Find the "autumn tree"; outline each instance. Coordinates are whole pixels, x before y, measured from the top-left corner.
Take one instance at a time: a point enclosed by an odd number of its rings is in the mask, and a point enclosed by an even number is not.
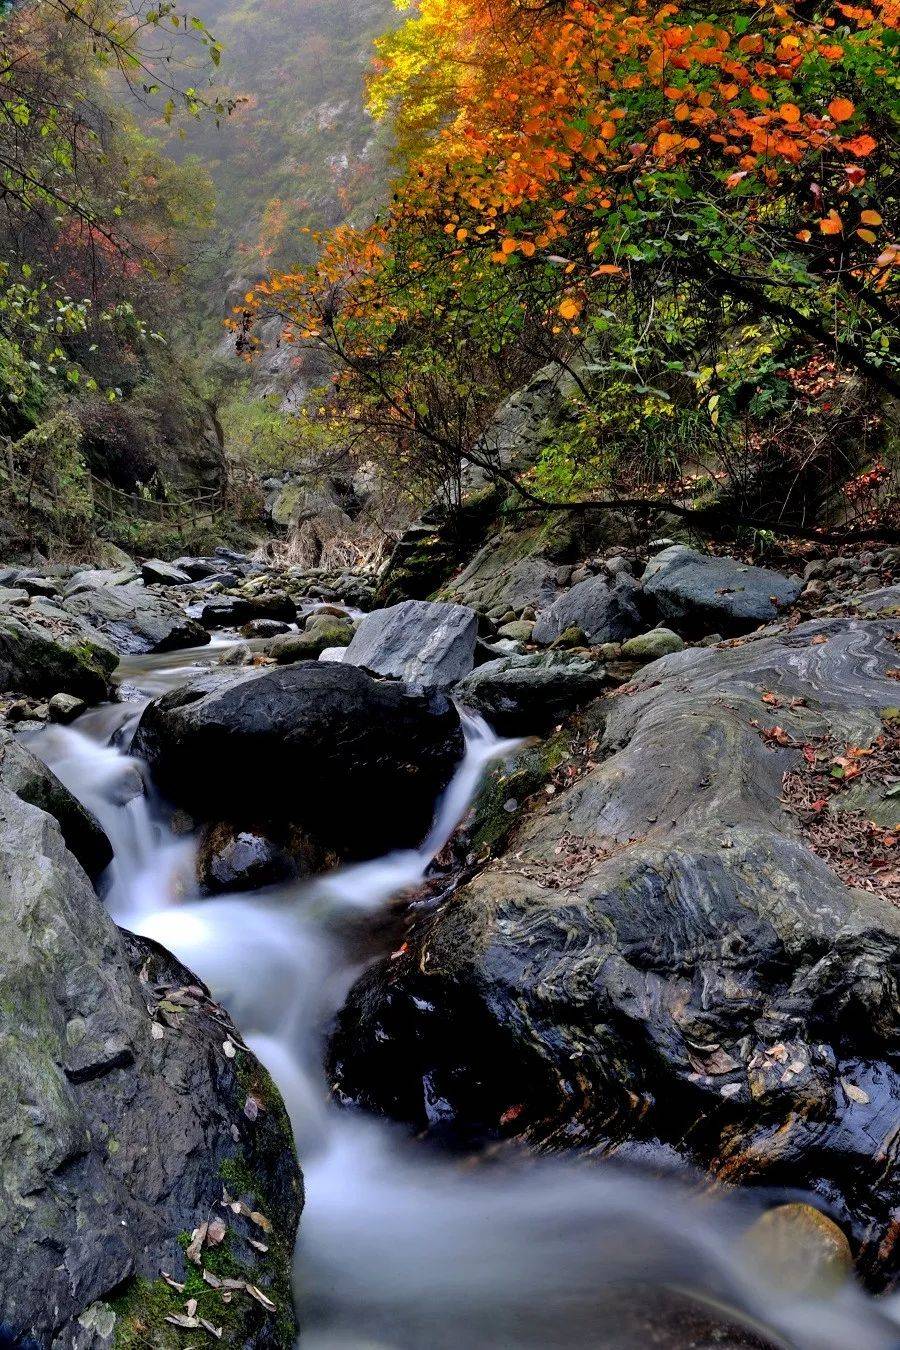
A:
[[[414,16],[379,44],[371,106],[396,126],[401,168],[390,206],[367,231],[340,230],[322,240],[318,266],[272,279],[252,296],[236,322],[246,327],[260,309],[278,309],[290,338],[320,343],[338,358],[343,410],[392,438],[459,458],[492,459],[484,434],[497,399],[526,365],[556,360],[576,379],[578,413],[562,442],[519,483],[534,500],[665,490],[685,503],[703,480],[751,514],[774,451],[795,458],[798,475],[827,446],[865,440],[877,421],[869,391],[893,398],[900,392],[900,346],[897,335],[897,3],[657,5],[644,0],[422,0]],[[787,405],[810,415],[815,432],[797,448],[766,437]]]

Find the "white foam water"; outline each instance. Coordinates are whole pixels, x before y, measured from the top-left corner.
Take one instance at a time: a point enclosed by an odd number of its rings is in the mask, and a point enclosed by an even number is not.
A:
[[[499,741],[480,719],[465,716],[467,753],[437,809],[434,826],[420,849],[396,852],[310,882],[248,896],[192,900],[193,844],[172,835],[145,784],[141,766],[113,744],[140,710],[132,704],[89,713],[76,727],[43,731],[33,747],[102,822],[116,857],[102,886],[115,920],[164,944],[200,976],[228,1007],[250,1045],[278,1082],[293,1123],[308,1194],[295,1263],[303,1350],[574,1350],[738,1344],[724,1331],[699,1342],[682,1318],[686,1298],[758,1331],[765,1344],[812,1350],[885,1350],[900,1345],[897,1302],[872,1300],[850,1284],[828,1299],[796,1298],[767,1286],[749,1267],[741,1238],[760,1208],[750,1197],[713,1200],[679,1184],[591,1160],[477,1165],[436,1155],[384,1123],[339,1110],[331,1103],[321,1067],[323,1037],[357,970],[346,937],[367,912],[378,912],[394,894],[419,882],[466,812],[487,763],[510,752],[514,743]],[[181,653],[168,666],[155,659],[143,689],[150,694],[196,667],[193,653]],[[140,663],[129,663],[130,684],[141,687]]]

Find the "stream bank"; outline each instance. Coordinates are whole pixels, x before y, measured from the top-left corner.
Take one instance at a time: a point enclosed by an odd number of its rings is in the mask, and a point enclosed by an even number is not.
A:
[[[128,749],[149,698],[202,704],[211,678],[257,702],[275,665],[264,639],[221,629],[201,648],[125,656],[116,675],[122,700],[38,732],[27,719],[14,724],[100,823],[115,855],[99,886],[116,923],[174,952],[229,1010],[239,1036],[278,1084],[292,1121],[308,1195],[295,1271],[295,1293],[307,1347],[584,1347],[596,1341],[615,1347],[705,1345],[894,1346],[891,1300],[870,1301],[844,1279],[849,1259],[831,1239],[836,1221],[852,1239],[853,1256],[873,1283],[889,1284],[892,1256],[883,1239],[892,1193],[890,1164],[867,1176],[860,1147],[871,1138],[873,1166],[891,1142],[864,1126],[856,1136],[857,1193],[828,1190],[810,1164],[836,1156],[857,1111],[891,1112],[891,1087],[879,1099],[859,1074],[864,1057],[888,1083],[896,954],[888,909],[859,925],[862,901],[820,864],[778,805],[783,776],[809,747],[873,748],[893,689],[890,596],[878,596],[874,618],[786,619],[770,632],[690,645],[650,664],[586,648],[530,652],[483,652],[469,622],[448,630],[444,611],[421,610],[418,655],[367,639],[368,661],[423,660],[438,632],[485,672],[493,661],[525,660],[493,687],[517,735],[540,703],[533,672],[552,672],[559,726],[542,748],[501,743],[478,718],[464,717],[468,749],[446,791],[427,841],[263,890],[201,898],[195,867],[199,831],[221,819],[229,797],[227,747],[241,737],[246,708],[216,716],[223,740],[213,794],[172,811]],[[698,1108],[709,1143],[715,1125],[798,1116],[787,1154],[746,1177],[753,1187],[704,1198],[701,1177],[713,1158],[675,1135]],[[748,1250],[747,1232],[790,1199],[824,1215],[801,1282],[782,1287]],[[783,1019],[809,1019],[811,1076],[773,1056],[785,1083],[769,1081],[764,1047],[788,1046]],[[95,1301],[80,1345],[129,1344],[111,1293]],[[279,1113],[256,1083],[239,1103],[238,1130]],[[482,796],[466,817],[484,772],[507,828],[484,831]],[[868,1203],[882,1237],[867,1250],[853,1208]],[[587,614],[598,614],[617,572],[598,568]],[[165,1285],[167,1316],[190,1317],[191,1292]],[[147,1293],[127,1274],[128,1318],[147,1316]],[[432,1136],[424,1146],[369,1114],[373,1108]],[[829,1016],[840,1032],[834,1062],[816,1059]],[[192,1328],[166,1322],[156,1343],[183,1345]],[[337,1014],[332,1081],[322,1082],[321,1061]],[[298,606],[304,627],[332,600],[317,597]],[[347,668],[346,680],[396,691],[401,687]],[[590,681],[559,681],[558,661],[568,677],[577,663],[590,665]],[[262,762],[234,785],[245,796],[266,771]],[[364,1115],[330,1104],[335,1083],[342,1100],[366,1106]],[[283,1334],[260,1303],[267,1344]],[[528,785],[514,788],[526,757],[537,757]],[[428,816],[446,774],[417,803]],[[784,875],[768,902],[756,879]],[[289,764],[273,786],[292,802]],[[716,1094],[730,1106],[724,1115],[702,1105]],[[474,854],[468,842],[480,832],[491,846]],[[761,1039],[741,1057],[748,1026]],[[388,754],[384,771],[396,772],[404,757]],[[611,908],[613,868],[622,903]],[[598,1019],[619,999],[607,1030]]]

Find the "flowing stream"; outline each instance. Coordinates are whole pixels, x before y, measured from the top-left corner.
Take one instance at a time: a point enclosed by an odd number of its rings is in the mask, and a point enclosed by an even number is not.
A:
[[[768,1286],[747,1259],[742,1235],[760,1211],[760,1198],[715,1199],[677,1183],[605,1163],[448,1160],[384,1123],[340,1110],[331,1103],[321,1066],[323,1034],[359,969],[360,934],[396,893],[418,883],[468,807],[486,763],[511,750],[479,720],[466,716],[467,753],[436,811],[434,827],[421,849],[399,852],[308,882],[248,896],[192,899],[194,842],[172,833],[138,763],[123,750],[146,699],[186,680],[221,653],[222,640],[212,649],[127,660],[119,670],[125,701],[87,713],[74,728],[46,728],[32,746],[103,824],[116,854],[104,880],[104,897],[117,923],[162,942],[208,983],[279,1084],[292,1119],[308,1192],[296,1257],[296,1290],[304,1350],[635,1350],[645,1347],[776,1345],[808,1350],[884,1350],[900,1346],[900,1303],[872,1300],[849,1285],[829,1298],[800,1298]]]

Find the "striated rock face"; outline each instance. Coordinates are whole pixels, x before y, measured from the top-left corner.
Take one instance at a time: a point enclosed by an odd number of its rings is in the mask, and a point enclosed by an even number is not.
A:
[[[134,752],[146,759],[163,794],[203,820],[229,820],[241,826],[275,824],[301,826],[344,856],[374,856],[395,845],[418,843],[427,831],[436,796],[447,783],[464,748],[459,716],[449,700],[438,694],[416,695],[397,683],[379,681],[359,669],[341,664],[303,662],[250,672],[223,669],[183,687],[148,705],[134,740]]]
[[[727,1181],[805,1187],[818,1193],[851,1236],[859,1266],[875,1283],[890,1280],[898,1187],[895,1139],[900,1083],[896,1050],[900,1033],[900,911],[875,895],[848,888],[808,846],[781,804],[782,779],[811,738],[824,734],[862,747],[872,742],[897,704],[895,627],[891,622],[835,618],[766,632],[733,645],[681,651],[652,664],[606,705],[605,759],[523,822],[502,857],[411,931],[402,954],[369,970],[351,993],[332,1044],[332,1067],[339,1094],[422,1128],[484,1138],[524,1131],[539,1145],[614,1148],[626,1139],[661,1140]]]
[[[416,600],[409,600],[387,609],[374,611],[363,618],[347,649],[345,662],[413,685],[446,689],[465,677],[473,668],[477,630],[477,616],[472,609],[459,605]],[[334,644],[326,641],[322,648]]]
[[[182,1282],[188,1273],[183,1236],[211,1218],[222,1217],[227,1229],[221,1251],[208,1255],[210,1270],[227,1250],[233,1271],[266,1291],[279,1310],[275,1315],[244,1294],[226,1309],[232,1344],[260,1347],[290,1346],[295,1323],[290,1304],[290,1254],[303,1197],[287,1119],[271,1082],[249,1053],[237,1047],[232,1026],[190,973],[154,944],[123,934],[110,921],[52,818],[0,785],[0,1235],[3,1276],[2,1338],[4,1342],[54,1348],[119,1344],[167,1347],[175,1342],[166,1315],[183,1312],[184,1301],[161,1280],[163,1270]],[[260,1231],[248,1212],[262,1212],[273,1227],[267,1254],[252,1246]],[[250,1090],[264,1097],[268,1106],[251,1122],[242,1109]],[[248,1213],[238,1215],[220,1206],[224,1186],[244,1200]],[[202,1287],[203,1314],[223,1323],[213,1288]]]
[[[706,625],[721,632],[739,633],[778,619],[781,610],[796,601],[802,589],[802,581],[769,569],[751,566],[729,557],[708,556],[675,544],[656,555],[646,569],[643,580],[646,593],[654,599],[662,618],[696,627]]]
[[[129,654],[164,652],[209,643],[209,634],[198,622],[188,617],[180,606],[146,589],[142,584],[126,584],[101,586],[80,585],[75,589],[68,589],[63,600],[66,611],[81,618],[102,633],[119,652]]]

